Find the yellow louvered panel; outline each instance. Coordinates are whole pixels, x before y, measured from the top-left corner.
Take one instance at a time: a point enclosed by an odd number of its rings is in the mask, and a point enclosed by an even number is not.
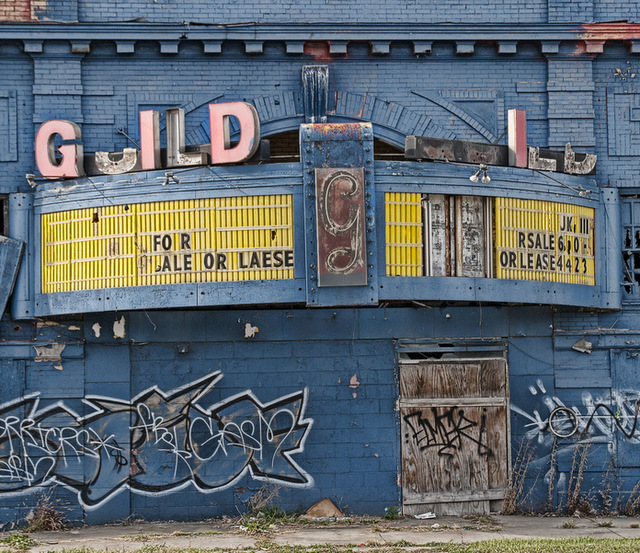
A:
[[[385,230],[386,276],[423,276],[423,214],[420,193],[385,193]]]
[[[41,216],[42,230],[41,257],[43,293],[83,290],[89,289],[219,281],[293,278],[293,208],[291,195],[274,195],[208,199],[197,199],[111,206],[47,214]]]
[[[506,279],[533,280],[590,285],[595,285],[594,209],[588,207],[542,201],[495,198],[496,255],[496,277]]]

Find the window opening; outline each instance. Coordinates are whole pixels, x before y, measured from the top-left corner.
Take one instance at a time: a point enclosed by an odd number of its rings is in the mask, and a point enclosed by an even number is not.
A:
[[[623,288],[626,295],[632,298],[640,298],[640,195],[622,196],[622,216],[623,238],[623,249],[622,253],[623,261]]]
[[[4,195],[0,195],[0,235],[8,236],[8,196]]]

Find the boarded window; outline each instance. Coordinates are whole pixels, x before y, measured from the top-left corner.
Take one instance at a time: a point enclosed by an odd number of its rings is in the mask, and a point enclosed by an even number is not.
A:
[[[640,298],[640,195],[622,196],[622,211],[623,245],[622,251],[623,261],[623,286],[625,294],[631,298]]]
[[[508,402],[506,361],[503,357],[459,359],[444,357],[440,359],[401,359],[399,369],[402,454],[402,486],[404,514],[415,514],[432,511],[439,515],[485,514],[498,509],[506,491],[508,479]]]

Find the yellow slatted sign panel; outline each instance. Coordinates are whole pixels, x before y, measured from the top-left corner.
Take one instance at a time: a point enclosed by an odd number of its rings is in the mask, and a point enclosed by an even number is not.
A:
[[[496,278],[545,281],[589,285],[595,285],[594,208],[544,201],[495,198]]]
[[[385,193],[385,231],[386,253],[386,276],[423,276],[423,213],[420,193]]]
[[[41,246],[42,292],[47,293],[106,288],[187,283],[294,278],[292,195],[269,195],[143,203],[83,209],[41,215]]]

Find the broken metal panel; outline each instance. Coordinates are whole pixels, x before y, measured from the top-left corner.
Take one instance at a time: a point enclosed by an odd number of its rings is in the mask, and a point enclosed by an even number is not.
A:
[[[35,277],[38,261],[35,255],[35,246],[34,235],[38,232],[34,225],[33,196],[29,194],[16,193],[9,196],[9,233],[12,238],[24,243],[24,249],[21,262],[18,270],[11,302],[11,315],[13,319],[34,319],[35,293]]]
[[[13,292],[14,287],[20,263],[24,248],[24,242],[12,239],[5,236],[0,236],[0,318],[3,314],[9,297]]]
[[[490,205],[492,201],[487,198],[468,196],[450,196],[438,194],[430,194],[425,199],[424,205],[425,215],[425,276],[491,277],[491,263],[492,225]]]
[[[449,276],[451,267],[449,242],[450,238],[450,229],[448,213],[449,206],[448,197],[440,194],[430,194],[425,203],[425,219],[427,224],[425,246],[427,263],[426,264],[426,276]]]
[[[507,146],[484,143],[461,141],[427,137],[407,136],[405,143],[405,156],[409,159],[429,159],[465,163],[483,163],[489,165],[498,165],[507,166],[509,159],[509,150]]]
[[[509,147],[502,145],[443,139],[429,137],[407,136],[405,140],[405,158],[410,159],[422,159],[473,164],[482,164],[500,166],[509,166]],[[571,174],[595,174],[596,156],[591,154],[573,152],[569,143],[563,151],[535,148],[528,148],[528,168],[549,171],[563,172]]]

